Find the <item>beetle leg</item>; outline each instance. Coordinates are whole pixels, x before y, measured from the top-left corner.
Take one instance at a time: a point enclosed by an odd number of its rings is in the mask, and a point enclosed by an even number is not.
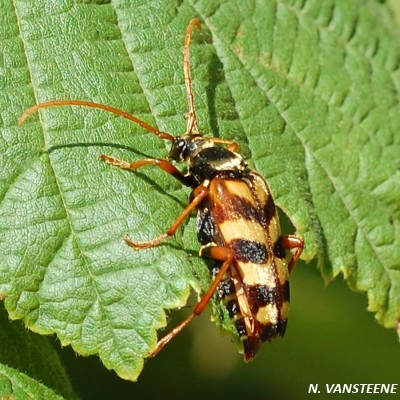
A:
[[[283,246],[286,250],[297,249],[289,262],[288,267],[289,273],[291,273],[294,267],[299,260],[300,257],[304,248],[304,240],[301,238],[297,236],[293,235],[285,235],[287,236],[282,236],[281,241],[281,242]]]
[[[208,188],[204,186],[199,186],[194,190],[193,195],[194,196],[192,200],[185,210],[181,214],[174,223],[168,230],[166,233],[149,241],[145,242],[133,242],[127,237],[124,239],[127,244],[137,250],[149,248],[157,246],[169,237],[174,235],[178,229],[189,215],[196,209],[197,209],[201,202],[208,196],[209,192]]]
[[[219,138],[209,138],[213,143],[226,145],[227,149],[233,152],[237,153],[239,149],[239,147],[238,143],[235,142],[230,140]]]
[[[192,176],[188,175],[185,175],[171,163],[165,160],[159,159],[145,159],[133,162],[128,162],[112,157],[104,155],[100,155],[100,159],[111,165],[115,166],[122,169],[133,170],[146,166],[156,166],[174,177],[187,186],[192,186],[193,180]]]
[[[158,342],[154,351],[148,356],[153,357],[159,353],[164,347],[166,345],[186,327],[195,317],[200,315],[204,310],[217,289],[219,284],[231,265],[234,258],[233,253],[228,248],[221,246],[203,246],[200,251],[201,256],[221,261],[224,261],[218,273],[215,277],[210,287],[201,300],[194,308],[192,313],[182,322],[161,339]]]

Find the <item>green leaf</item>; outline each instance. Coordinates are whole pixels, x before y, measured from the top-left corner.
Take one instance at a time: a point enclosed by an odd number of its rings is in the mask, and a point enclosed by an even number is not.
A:
[[[64,345],[70,344],[80,354],[98,354],[107,368],[115,369],[122,378],[135,380],[143,367],[143,358],[156,346],[156,330],[167,324],[164,310],[184,306],[191,288],[205,288],[210,279],[204,262],[195,255],[198,249],[193,218],[168,243],[151,250],[135,252],[122,242],[125,234],[140,242],[164,233],[187,203],[188,192],[163,172],[152,168],[133,173],[110,167],[97,159],[101,153],[127,160],[165,156],[168,150],[165,143],[136,125],[108,113],[86,108],[69,107],[48,109],[30,118],[21,130],[16,123],[26,108],[36,103],[54,99],[84,99],[117,106],[176,136],[185,131],[187,106],[182,69],[182,48],[188,20],[199,17],[204,29],[193,36],[192,68],[201,132],[238,141],[253,166],[268,179],[277,202],[306,242],[305,261],[317,256],[319,265],[327,279],[342,272],[354,289],[368,291],[369,307],[386,327],[395,327],[400,314],[399,229],[399,59],[398,31],[387,5],[373,0],[243,1],[111,1],[60,2],[3,0],[0,11],[6,22],[0,25],[0,44],[3,56],[0,66],[1,135],[0,232],[0,291],[11,318],[23,318],[28,328],[43,334],[55,333]]]
[[[62,398],[54,393],[62,394],[65,398],[72,399],[76,397],[72,389],[71,383],[49,338],[44,337],[27,331],[20,322],[9,323],[5,310],[1,306],[0,313],[0,398],[5,400],[7,395],[14,399],[33,398],[29,395],[35,394],[35,399],[41,398],[45,399]]]
[[[15,399],[22,400],[26,399],[45,400],[60,400],[64,398],[60,396],[53,391],[37,381],[36,381],[24,374],[14,369],[1,364],[0,365],[0,395],[2,399]]]

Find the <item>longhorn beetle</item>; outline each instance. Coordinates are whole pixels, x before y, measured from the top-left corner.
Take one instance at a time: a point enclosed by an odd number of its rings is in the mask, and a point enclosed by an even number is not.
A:
[[[183,67],[189,110],[186,132],[181,136],[175,137],[152,126],[130,114],[110,106],[82,100],[57,100],[41,103],[30,108],[21,116],[20,125],[33,113],[40,109],[57,106],[84,106],[101,109],[117,114],[138,124],[158,137],[173,142],[167,159],[144,159],[130,163],[107,155],[99,156],[107,163],[123,169],[134,170],[146,166],[156,166],[192,189],[189,205],[164,234],[146,242],[135,242],[125,237],[126,244],[137,250],[155,247],[174,234],[191,213],[197,209],[197,235],[201,246],[199,254],[203,257],[215,260],[217,264],[213,269],[214,279],[209,289],[187,318],[157,343],[156,348],[150,355],[154,356],[196,317],[201,314],[215,293],[226,308],[243,344],[244,360],[248,361],[253,358],[263,342],[284,335],[287,323],[289,299],[289,274],[299,259],[304,246],[303,239],[293,235],[282,236],[277,212],[270,189],[262,176],[249,168],[238,151],[240,146],[234,141],[211,137],[203,137],[198,129],[190,71],[190,46],[194,28],[202,29],[198,18],[189,22],[185,39]],[[187,163],[187,172],[183,174],[169,160]],[[285,249],[295,249],[294,255],[287,264]]]

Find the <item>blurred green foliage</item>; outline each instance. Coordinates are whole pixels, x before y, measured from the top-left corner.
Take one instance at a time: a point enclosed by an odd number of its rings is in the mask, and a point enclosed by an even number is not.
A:
[[[124,400],[130,398],[192,399],[197,400],[203,399],[240,400],[244,398],[286,400],[299,400],[313,398],[308,392],[310,384],[318,383],[322,389],[327,383],[400,383],[400,352],[397,337],[393,331],[382,329],[366,309],[365,295],[349,291],[345,281],[339,278],[325,287],[313,264],[306,265],[301,261],[294,271],[291,279],[292,299],[288,330],[284,338],[265,345],[252,363],[245,364],[228,337],[222,337],[207,315],[202,316],[168,346],[154,359],[148,360],[139,381],[135,384],[122,381],[112,372],[106,371],[95,357],[77,359],[69,348],[63,350],[61,356],[67,362],[70,376],[78,393],[85,399],[107,399]],[[382,394],[371,398],[392,399],[397,396]],[[174,312],[172,325],[183,317]],[[329,395],[329,398],[348,398],[344,395]],[[350,398],[370,398],[366,396],[352,394]]]

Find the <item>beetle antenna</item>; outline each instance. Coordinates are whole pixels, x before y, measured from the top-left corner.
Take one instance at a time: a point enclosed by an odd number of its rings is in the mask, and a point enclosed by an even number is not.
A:
[[[196,27],[201,31],[201,22],[197,19],[192,19],[189,23],[187,30],[184,49],[184,70],[185,84],[187,93],[189,110],[187,128],[187,135],[199,134],[199,132],[196,121],[197,121],[197,115],[195,110],[193,90],[192,85],[192,81],[190,71],[190,46],[194,29]]]
[[[29,116],[41,109],[59,106],[83,106],[105,110],[112,113],[116,114],[136,123],[145,129],[151,132],[161,139],[165,139],[167,140],[174,141],[175,137],[168,133],[160,131],[152,126],[129,113],[111,106],[106,105],[99,103],[81,100],[54,100],[51,101],[40,103],[31,107],[26,110],[20,119],[18,125],[21,126],[23,125]]]

